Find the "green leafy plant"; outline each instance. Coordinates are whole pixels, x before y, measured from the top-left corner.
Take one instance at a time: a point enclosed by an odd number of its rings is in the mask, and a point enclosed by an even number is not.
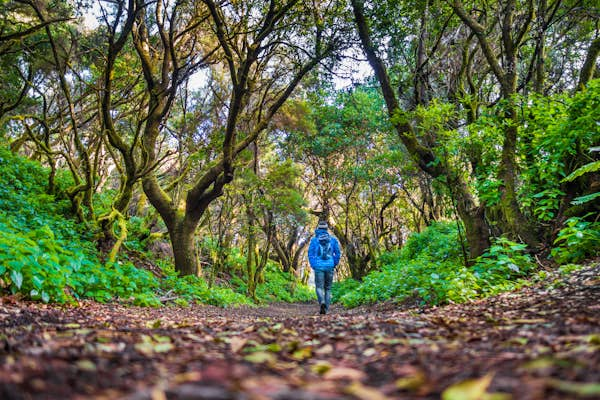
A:
[[[481,256],[476,259],[476,264],[471,268],[476,277],[480,279],[481,287],[484,292],[497,292],[496,288],[501,287],[508,282],[518,281],[518,279],[526,276],[535,269],[535,265],[531,258],[526,252],[527,247],[526,245],[514,242],[506,238],[501,237],[494,239],[492,244],[488,250]]]
[[[413,300],[423,304],[442,304],[450,302],[462,302],[516,288],[526,283],[523,279],[533,271],[535,266],[530,257],[525,252],[525,246],[503,238],[496,238],[487,252],[476,260],[476,264],[472,267],[468,268],[463,265],[460,247],[456,245],[458,238],[456,223],[435,223],[421,233],[411,235],[403,248],[398,251],[384,254],[378,259],[378,264],[382,266],[380,270],[369,273],[361,283],[350,280],[335,284],[335,300],[348,307],[388,300],[401,301]]]
[[[567,220],[564,228],[560,230],[554,243],[556,247],[552,249],[551,254],[554,259],[559,263],[567,263],[578,262],[590,256],[596,256],[600,254],[600,223],[588,221],[581,217],[574,217]]]
[[[0,148],[0,247],[0,288],[15,294],[20,294],[28,298],[45,302],[72,303],[81,298],[89,298],[100,302],[121,301],[142,306],[161,306],[161,294],[171,293],[178,304],[188,304],[192,302],[226,306],[250,303],[249,299],[229,288],[211,287],[201,278],[191,276],[179,277],[167,262],[161,261],[165,277],[161,279],[144,269],[136,268],[131,262],[124,260],[108,263],[101,262],[89,228],[78,224],[70,218],[68,203],[45,192],[48,172],[37,163],[16,156],[4,148]],[[141,218],[132,218],[128,224],[135,237],[146,229]],[[141,252],[145,248],[136,238],[126,243],[131,249]],[[98,206],[109,203],[100,198]],[[58,192],[64,178],[60,178]]]

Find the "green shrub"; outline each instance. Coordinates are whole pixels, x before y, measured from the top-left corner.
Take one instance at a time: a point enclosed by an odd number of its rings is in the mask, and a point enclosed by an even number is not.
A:
[[[294,275],[289,273],[284,272],[272,263],[268,263],[265,271],[265,275],[264,283],[260,283],[256,290],[257,299],[262,302],[304,302],[312,300],[315,296],[314,291],[308,287],[299,283]]]
[[[568,219],[565,223],[565,227],[561,229],[554,243],[556,247],[552,249],[551,254],[555,261],[559,263],[569,263],[578,262],[588,257],[596,256],[600,254],[600,223],[587,221],[584,218],[575,217]]]
[[[94,257],[80,249],[70,249],[65,245],[65,241],[56,238],[54,233],[48,226],[23,232],[17,230],[11,226],[11,219],[1,214],[4,217],[0,223],[0,228],[3,232],[0,242],[0,275],[6,287],[13,293],[21,293],[34,300],[50,301],[59,303],[72,302],[76,299],[85,297],[104,302],[114,298],[131,299],[137,304],[155,305],[159,303],[151,290],[158,288],[156,278],[148,271],[137,269],[131,264],[119,264],[103,265]]]
[[[166,276],[161,282],[161,289],[166,292],[179,296],[188,302],[192,302],[208,304],[219,306],[227,306],[247,304],[251,303],[248,298],[236,292],[229,288],[223,288],[216,286],[210,288],[205,280],[199,277],[193,276],[189,276],[179,277],[172,265],[165,264],[162,269]]]
[[[90,227],[78,224],[69,216],[70,202],[46,193],[48,171],[37,163],[15,155],[0,146],[0,260],[0,287],[14,294],[19,293],[30,299],[47,302],[72,303],[81,298],[88,298],[103,302],[115,300],[124,301],[143,306],[161,306],[160,293],[171,293],[176,296],[179,304],[194,302],[225,306],[251,303],[246,297],[227,288],[209,287],[203,279],[196,277],[178,277],[171,266],[165,263],[166,278],[160,279],[147,270],[137,268],[129,262],[102,263],[92,240],[93,231]],[[128,229],[134,233],[144,233],[143,219],[133,217],[128,223]],[[105,193],[94,200],[98,212],[110,206],[110,194]],[[58,193],[71,184],[67,175],[60,171],[57,175]],[[137,252],[145,249],[135,238],[126,244]]]
[[[332,298],[332,302],[338,302],[343,295],[352,291],[356,289],[360,284],[360,282],[351,278],[344,279],[346,280],[333,283],[331,292]]]
[[[409,299],[416,300],[423,304],[442,304],[450,302],[463,302],[476,298],[516,288],[525,282],[521,279],[533,270],[534,265],[528,255],[524,253],[526,247],[502,238],[496,239],[486,254],[478,258],[476,264],[470,268],[463,266],[460,246],[457,246],[458,234],[456,223],[435,223],[421,233],[411,235],[401,250],[384,254],[378,259],[378,263],[382,268],[367,275],[361,283],[350,280],[336,284],[335,294],[334,298],[345,306],[351,307],[388,300],[403,301]]]

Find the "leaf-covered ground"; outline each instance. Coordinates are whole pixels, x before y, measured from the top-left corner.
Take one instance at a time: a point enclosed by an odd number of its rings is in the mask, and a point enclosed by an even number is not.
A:
[[[318,316],[315,304],[275,305],[262,308],[221,309],[201,306],[152,309],[86,302],[75,308],[24,302],[11,297],[1,298],[0,307],[0,399],[52,398],[161,399],[436,399],[441,397],[449,399],[539,399],[600,398],[600,265],[593,265],[566,278],[553,278],[541,285],[471,303],[426,309],[404,309],[392,304],[346,310],[334,307],[328,316]]]

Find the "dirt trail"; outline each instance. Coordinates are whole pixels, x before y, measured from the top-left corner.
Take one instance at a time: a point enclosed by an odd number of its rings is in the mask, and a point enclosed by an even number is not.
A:
[[[496,398],[534,399],[600,398],[600,266],[596,264],[562,280],[552,276],[553,288],[545,284],[471,303],[427,309],[406,309],[390,304],[346,310],[335,306],[329,315],[318,316],[316,304],[276,304],[268,307],[223,309],[201,306],[153,309],[87,302],[76,308],[45,305],[20,301],[11,297],[2,298],[0,305],[0,399],[86,399],[91,398],[166,399],[437,399],[452,385],[467,381],[453,391],[475,390],[507,394]],[[469,384],[469,379],[478,379],[478,385]]]

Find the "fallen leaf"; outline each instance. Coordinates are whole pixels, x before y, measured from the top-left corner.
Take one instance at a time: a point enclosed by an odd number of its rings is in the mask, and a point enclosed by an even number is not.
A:
[[[231,351],[234,353],[238,353],[246,344],[248,340],[247,338],[236,337],[232,337],[234,338],[231,338],[229,343],[231,347]]]
[[[273,353],[264,351],[258,351],[260,352],[255,352],[248,355],[244,357],[244,361],[245,360],[249,362],[258,364],[265,363],[274,363],[277,359],[277,358]]]
[[[305,347],[300,349],[299,349],[294,352],[291,357],[296,360],[301,361],[302,361],[308,358],[312,357],[312,348],[310,347]]]
[[[84,371],[96,371],[97,369],[96,365],[91,361],[89,360],[80,360],[76,362],[76,364],[77,368]]]
[[[172,343],[170,338],[166,336],[162,336],[154,335],[151,337],[146,335],[142,335],[142,342],[134,344],[134,348],[139,352],[147,356],[150,356],[155,353],[163,353],[171,351],[175,347]]]
[[[537,318],[539,319],[518,319],[506,321],[509,323],[514,324],[536,324],[545,323],[548,321],[545,319]]]
[[[325,361],[320,361],[315,364],[311,366],[311,371],[320,375],[322,375],[327,372],[332,368],[332,366],[329,362]]]
[[[362,355],[367,358],[373,356],[373,355],[377,354],[377,350],[374,348],[369,348],[365,350]]]
[[[202,379],[202,374],[198,371],[188,371],[190,372],[181,373],[174,376],[172,380],[176,383],[179,384],[186,382],[198,381]]]
[[[146,326],[147,328],[156,329],[160,328],[162,325],[162,321],[161,319],[157,319],[155,320],[146,322]]]
[[[556,365],[556,360],[550,357],[543,357],[530,361],[522,365],[521,368],[530,371],[532,371],[548,369]]]
[[[123,351],[126,347],[126,344],[122,342],[118,342],[120,343],[98,343],[96,346],[96,351],[101,352],[114,353]]]
[[[331,354],[334,350],[332,345],[331,344],[327,344],[314,351],[314,353],[320,355],[324,355]]]
[[[298,332],[297,331],[293,329],[285,328],[280,333],[281,335],[288,336],[298,336]]]
[[[420,371],[416,371],[414,374],[400,378],[395,381],[395,385],[397,389],[404,390],[415,391],[425,384],[426,380],[425,375]]]
[[[347,393],[354,396],[361,400],[386,400],[388,397],[381,392],[374,388],[365,386],[360,383],[355,381],[343,390]]]
[[[167,400],[166,394],[162,388],[153,388],[150,395],[151,400]]]
[[[592,397],[596,398],[600,397],[600,383],[592,383],[576,382],[566,381],[555,379],[549,379],[545,382],[547,382],[548,386],[565,393],[573,394],[580,397]]]
[[[334,367],[326,372],[323,377],[327,380],[352,380],[359,381],[365,378],[366,374],[362,371],[355,369],[344,367]]]
[[[510,338],[512,339],[508,340],[507,344],[512,345],[510,344],[523,346],[526,345],[528,343],[529,339],[522,337],[516,337],[514,338]]]
[[[486,392],[493,378],[493,374],[488,374],[478,379],[470,379],[455,384],[446,389],[442,394],[442,400],[481,400]]]

